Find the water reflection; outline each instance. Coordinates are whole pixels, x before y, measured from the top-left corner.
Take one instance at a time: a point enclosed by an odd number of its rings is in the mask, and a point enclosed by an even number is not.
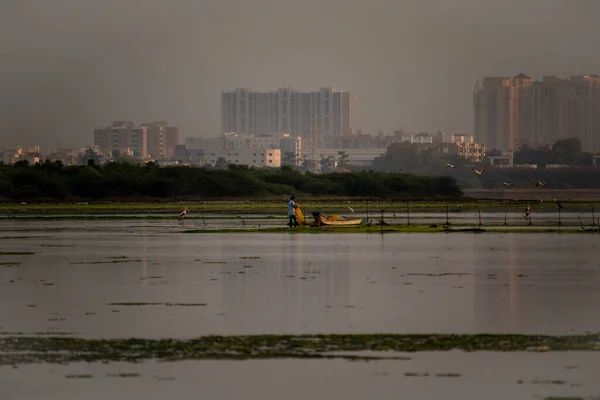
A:
[[[141,232],[135,229],[106,232],[101,222],[84,222],[77,230],[54,232],[42,237],[2,240],[2,251],[30,252],[34,255],[2,256],[0,262],[20,262],[17,268],[0,268],[0,320],[3,331],[68,331],[89,336],[191,337],[206,334],[372,332],[492,332],[560,333],[600,330],[600,312],[595,306],[600,299],[599,267],[595,261],[597,236],[564,234],[321,234],[196,234]],[[115,306],[108,304],[121,302],[205,304],[200,306],[180,307],[159,305]]]

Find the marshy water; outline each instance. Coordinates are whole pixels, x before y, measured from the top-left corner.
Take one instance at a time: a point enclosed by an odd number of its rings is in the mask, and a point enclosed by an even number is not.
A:
[[[183,233],[199,220],[180,226],[173,221],[33,221],[0,220],[0,337],[51,335],[80,338],[106,338],[189,339],[206,335],[337,333],[514,333],[560,335],[600,332],[599,235],[526,233],[347,234],[233,233],[193,234]],[[565,396],[584,398],[600,394],[596,352],[507,353],[469,352],[411,353],[409,359],[356,362],[341,360],[313,360],[185,361],[175,362],[43,364],[0,366],[0,399],[124,398],[157,399],[174,394],[180,397],[237,398],[393,398],[437,398],[451,392],[461,398],[526,399]]]

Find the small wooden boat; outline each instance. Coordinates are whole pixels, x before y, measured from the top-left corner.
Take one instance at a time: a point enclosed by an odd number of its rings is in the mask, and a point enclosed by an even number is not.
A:
[[[315,219],[316,226],[354,226],[359,225],[363,223],[363,219],[357,218],[349,219],[345,217],[341,217],[334,215],[329,215],[323,214],[319,212],[313,212],[312,214]]]

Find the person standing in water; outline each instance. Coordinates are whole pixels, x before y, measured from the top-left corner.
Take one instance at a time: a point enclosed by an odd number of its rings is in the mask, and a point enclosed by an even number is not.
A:
[[[288,204],[288,213],[289,221],[288,226],[291,227],[293,226],[296,227],[299,225],[296,217],[295,210],[298,206],[295,202],[295,196],[291,196],[289,201]]]

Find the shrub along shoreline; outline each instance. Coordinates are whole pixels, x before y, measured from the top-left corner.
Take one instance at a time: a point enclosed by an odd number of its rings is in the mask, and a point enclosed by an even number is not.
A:
[[[0,165],[0,196],[12,201],[67,200],[91,200],[95,201],[112,198],[129,199],[155,199],[182,198],[229,199],[295,195],[354,197],[426,199],[437,200],[448,199],[459,200],[463,195],[455,178],[447,176],[422,176],[411,174],[366,171],[362,172],[315,174],[299,172],[290,167],[275,169],[231,165],[226,169],[218,169],[187,166],[161,167],[152,163],[141,165],[133,165],[125,163],[110,163],[102,166],[91,163],[86,166],[64,166],[59,162],[47,162],[31,166],[23,162],[13,165]]]

